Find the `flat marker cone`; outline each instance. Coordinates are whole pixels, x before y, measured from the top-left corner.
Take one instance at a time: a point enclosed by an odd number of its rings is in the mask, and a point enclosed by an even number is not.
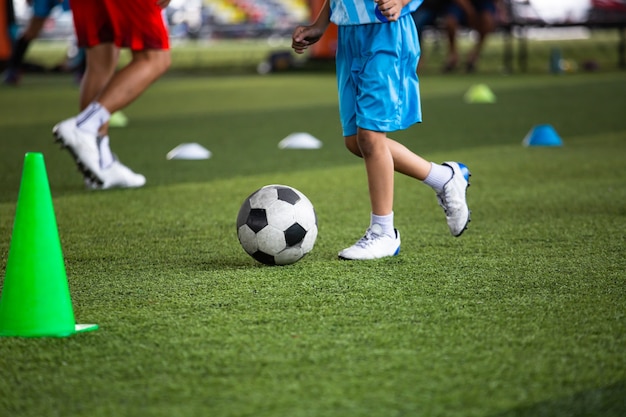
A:
[[[465,102],[470,103],[496,103],[496,98],[494,94],[488,86],[484,84],[478,84],[473,86],[465,93],[464,98]]]
[[[521,143],[525,146],[539,146],[558,147],[563,145],[562,140],[559,136],[556,131],[551,125],[547,124],[535,125],[531,130],[525,137]]]
[[[16,210],[13,231],[2,292],[0,296],[0,336],[41,337],[66,337],[79,332],[95,330],[99,327],[95,324],[85,325],[76,325],[74,317],[61,247],[43,155],[39,153],[26,153]]]

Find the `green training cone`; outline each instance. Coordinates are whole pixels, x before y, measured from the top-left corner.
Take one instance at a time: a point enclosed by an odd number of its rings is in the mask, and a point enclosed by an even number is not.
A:
[[[99,327],[95,324],[85,325],[76,325],[74,317],[61,247],[43,155],[39,153],[26,153],[25,158],[7,264],[4,282],[0,298],[0,336],[43,337],[66,337],[79,332],[95,330]]]
[[[484,84],[478,84],[473,86],[465,93],[464,97],[465,103],[496,103],[496,98],[494,94],[488,86]]]

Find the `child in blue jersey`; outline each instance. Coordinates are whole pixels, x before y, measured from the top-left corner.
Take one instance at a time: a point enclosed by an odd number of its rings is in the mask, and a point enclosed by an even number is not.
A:
[[[338,25],[336,64],[339,99],[339,109],[345,145],[350,152],[364,159],[366,169],[371,208],[370,224],[364,236],[353,245],[339,252],[339,259],[362,260],[380,258],[397,255],[400,249],[400,235],[394,226],[393,210],[394,188],[394,170],[424,182],[435,190],[440,204],[445,211],[448,225],[453,236],[460,236],[470,222],[470,213],[466,200],[466,189],[469,184],[469,172],[464,165],[456,162],[446,162],[440,165],[427,161],[401,144],[387,137],[387,133],[405,129],[421,121],[419,86],[416,70],[420,53],[416,30],[411,14],[423,0],[326,0],[313,25],[296,27],[292,36],[292,48],[298,53],[302,53],[322,36],[331,21]]]

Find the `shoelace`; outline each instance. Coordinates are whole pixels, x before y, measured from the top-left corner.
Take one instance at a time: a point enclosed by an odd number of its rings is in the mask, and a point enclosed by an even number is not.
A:
[[[380,235],[375,233],[368,229],[365,234],[355,245],[364,248],[371,245],[378,238],[382,236]]]
[[[446,199],[445,192],[443,189],[440,194],[439,192],[437,195],[437,196],[439,204],[443,209],[446,215],[448,215],[448,209]]]
[[[453,172],[452,176],[448,182],[446,182],[440,192],[436,194],[438,199],[439,204],[443,209],[446,215],[448,215],[449,214],[447,205],[446,194],[446,186],[451,183],[454,179],[454,169]]]

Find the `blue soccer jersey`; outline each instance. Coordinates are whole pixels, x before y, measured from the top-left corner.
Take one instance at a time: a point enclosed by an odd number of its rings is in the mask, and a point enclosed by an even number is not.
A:
[[[382,14],[378,8],[378,4],[371,0],[330,0],[331,15],[330,20],[337,25],[353,25],[377,23],[383,23],[388,22],[387,18]],[[412,0],[402,9],[401,16],[409,14],[416,10],[423,0]]]

